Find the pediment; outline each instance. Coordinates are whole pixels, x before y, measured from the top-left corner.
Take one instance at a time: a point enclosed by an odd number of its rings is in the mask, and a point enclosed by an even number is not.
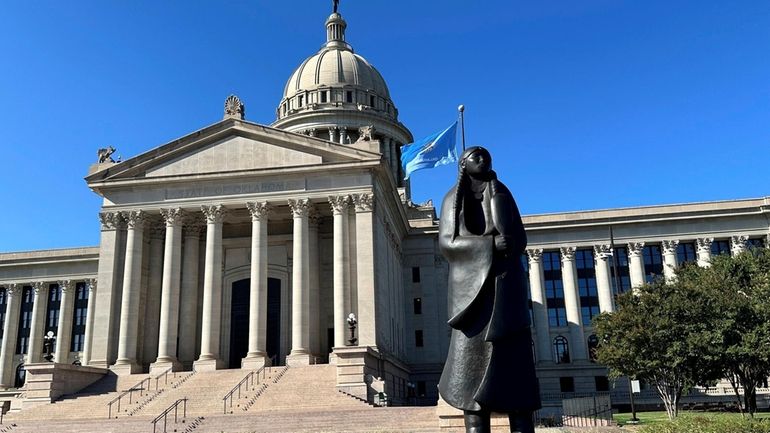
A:
[[[306,136],[235,119],[228,119],[117,164],[99,168],[85,179],[88,183],[104,181],[157,178],[173,176],[189,176],[235,172],[270,170],[292,167],[317,167],[322,170],[325,164],[373,160],[381,158],[379,154]]]
[[[150,168],[145,173],[145,177],[151,177],[248,170],[322,164],[323,156],[305,151],[288,148],[247,137],[235,135],[225,138]]]

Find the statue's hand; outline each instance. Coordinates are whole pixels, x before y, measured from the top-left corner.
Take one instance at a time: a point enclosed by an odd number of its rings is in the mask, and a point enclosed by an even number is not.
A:
[[[494,237],[494,241],[495,247],[497,251],[505,251],[511,249],[513,245],[513,240],[511,236],[497,235]]]

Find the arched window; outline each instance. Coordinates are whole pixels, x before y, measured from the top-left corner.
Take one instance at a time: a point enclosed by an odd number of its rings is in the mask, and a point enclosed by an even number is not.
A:
[[[14,386],[16,388],[20,388],[24,386],[26,377],[26,370],[24,365],[22,362],[17,368],[15,373]]]
[[[554,354],[556,363],[570,363],[569,344],[566,338],[562,336],[558,336],[553,340]]]
[[[588,337],[587,341],[589,353],[589,357],[591,362],[596,362],[596,354],[599,343],[598,337],[594,333]]]

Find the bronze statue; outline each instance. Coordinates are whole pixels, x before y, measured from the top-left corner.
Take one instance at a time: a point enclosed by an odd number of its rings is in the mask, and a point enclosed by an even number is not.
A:
[[[490,153],[482,147],[471,147],[463,152],[459,165],[459,180],[443,199],[439,231],[439,246],[449,265],[449,290],[448,295],[449,321],[452,331],[448,355],[439,385],[439,393],[448,404],[464,411],[466,431],[476,433],[490,432],[490,412],[508,413],[512,432],[534,433],[532,413],[540,408],[539,390],[535,373],[525,277],[521,259],[527,243],[524,227],[514,198],[492,169]]]

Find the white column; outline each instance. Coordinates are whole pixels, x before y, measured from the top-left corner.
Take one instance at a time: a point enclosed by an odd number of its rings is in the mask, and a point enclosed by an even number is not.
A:
[[[337,141],[336,134],[336,130],[333,126],[328,129],[329,133],[329,141],[335,142]]]
[[[69,363],[69,357],[71,340],[73,312],[75,297],[75,284],[69,280],[64,280],[58,282],[61,295],[60,308],[58,320],[58,332],[56,338],[56,349],[54,362],[59,363]]]
[[[341,127],[340,130],[340,141],[339,139],[340,144],[346,144],[347,140],[347,131],[346,127]]]
[[[187,219],[184,223],[184,242],[182,254],[182,275],[180,293],[179,342],[178,353],[178,359],[184,364],[185,368],[189,368],[195,359],[196,351],[198,316],[198,305],[200,236],[203,226],[199,215],[193,216],[189,214]]]
[[[81,362],[84,365],[89,365],[92,354],[92,342],[94,331],[94,322],[96,297],[97,281],[96,279],[86,279],[86,287],[88,291],[88,295],[87,312],[85,333],[84,337],[83,352]]]
[[[13,363],[13,359],[15,352],[18,334],[18,325],[23,288],[21,284],[6,284],[6,306],[3,336],[0,351],[0,388],[7,389],[14,387]]]
[[[376,278],[375,257],[374,206],[374,195],[371,193],[353,194],[353,201],[355,206],[356,216],[355,236],[356,242],[356,272],[357,282],[356,287],[357,293],[358,325],[358,346],[377,346],[377,303],[375,285]]]
[[[747,244],[749,237],[745,235],[735,235],[730,237],[731,252],[733,256],[740,254],[746,250]]]
[[[679,244],[680,240],[665,240],[661,242],[661,246],[663,261],[663,270],[666,281],[673,281],[676,277],[676,270],[678,266],[677,259],[677,248]]]
[[[159,339],[163,274],[163,266],[166,230],[165,224],[160,217],[149,217],[145,223],[149,237],[149,242],[144,244],[149,248],[143,266],[147,273],[142,279],[143,283],[142,293],[140,297],[140,314],[142,325],[139,331],[140,340],[137,356],[138,363],[144,365],[154,362],[158,355],[158,343]]]
[[[702,267],[706,267],[710,266],[711,250],[711,246],[714,240],[713,238],[700,238],[696,240],[697,256],[697,262],[698,266]]]
[[[600,311],[603,312],[610,312],[614,311],[614,306],[610,276],[610,259],[613,253],[611,245],[594,245],[595,268]]]
[[[43,331],[45,328],[45,320],[49,290],[49,284],[42,282],[36,282],[32,284],[34,300],[30,330],[30,334],[27,354],[26,363],[34,363],[41,362],[42,349],[43,343]]]
[[[252,218],[251,259],[249,311],[249,342],[248,353],[242,361],[242,369],[257,369],[266,364],[267,356],[266,347],[267,317],[268,245],[268,218],[271,206],[266,202],[250,202],[246,204]]]
[[[212,370],[222,368],[224,364],[220,357],[220,339],[222,292],[222,264],[223,256],[222,237],[223,223],[226,211],[223,205],[201,206],[207,222],[204,281],[203,286],[203,303],[201,335],[201,353],[194,365],[195,371]]]
[[[145,213],[140,210],[125,212],[123,215],[127,223],[126,259],[124,268],[123,289],[120,314],[120,328],[118,346],[118,358],[113,369],[120,373],[127,373],[131,374],[139,372],[140,367],[137,363],[137,344],[139,321],[139,304],[141,288],[143,242]]]
[[[175,371],[181,370],[182,365],[177,358],[177,343],[179,319],[181,272],[182,222],[183,212],[179,207],[170,209],[161,209],[161,214],[165,222],[166,230],[164,250],[160,318],[158,344],[158,355],[155,362],[151,367],[151,372],[159,373],[169,368]]]
[[[572,361],[582,361],[587,360],[587,348],[582,327],[582,319],[579,295],[577,284],[577,272],[575,260],[576,247],[560,247],[562,266],[562,276],[567,320],[571,338],[570,347],[570,355]]]
[[[536,337],[537,358],[538,362],[553,362],[552,352],[545,291],[544,288],[544,272],[542,264],[542,257],[543,249],[526,249],[529,265],[529,279],[533,313],[534,325]]]
[[[630,281],[632,289],[636,288],[645,284],[646,281],[644,271],[643,251],[645,244],[644,242],[632,242],[628,244],[629,268]]]
[[[83,360],[90,366],[106,368],[113,364],[117,356],[117,345],[120,323],[120,309],[122,293],[122,286],[124,271],[126,235],[124,219],[119,212],[100,212],[99,217],[101,224],[100,244],[97,276],[101,289],[95,293],[94,308],[89,310],[89,315],[93,315],[93,332],[89,341],[91,346],[88,358]]]
[[[308,199],[290,199],[289,204],[293,217],[293,243],[292,294],[292,335],[291,352],[287,358],[287,365],[306,365],[310,363],[309,348],[309,322],[308,318],[309,306],[309,256],[308,233],[308,214],[310,205]]]
[[[345,297],[349,290],[350,274],[349,266],[350,260],[348,255],[349,251],[347,247],[349,230],[348,223],[349,208],[351,203],[350,196],[346,195],[329,196],[333,217],[333,309],[334,331],[334,347],[341,347],[346,345],[346,318],[349,313],[346,308],[349,302]]]
[[[321,354],[320,339],[321,328],[320,323],[320,281],[319,242],[319,228],[322,218],[320,212],[314,207],[309,213],[308,218],[309,236],[308,240],[309,252],[309,348],[310,352],[317,357]]]

